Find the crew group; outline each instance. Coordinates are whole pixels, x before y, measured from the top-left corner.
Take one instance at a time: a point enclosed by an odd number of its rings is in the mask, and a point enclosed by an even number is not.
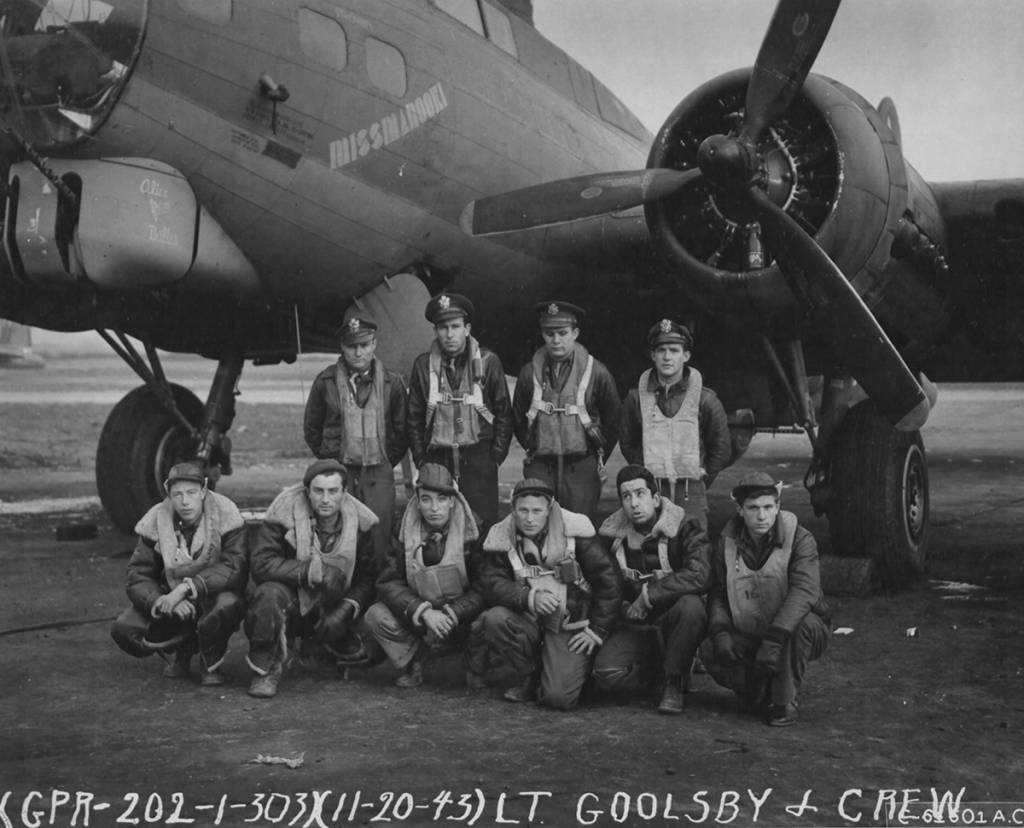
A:
[[[413,364],[409,388],[376,358],[377,328],[371,321],[352,317],[339,331],[342,356],[313,382],[304,417],[304,437],[317,460],[272,502],[251,541],[239,511],[227,497],[207,489],[203,467],[193,462],[173,466],[165,485],[167,497],[140,519],[126,587],[132,605],[113,623],[112,637],[123,650],[138,657],[159,653],[167,662],[166,677],[187,677],[192,656],[199,655],[202,685],[219,685],[230,636],[244,625],[254,698],[274,697],[285,668],[296,654],[329,659],[342,668],[388,660],[399,670],[398,687],[421,685],[425,659],[461,648],[467,686],[480,690],[497,677],[512,676],[503,698],[571,710],[588,682],[600,691],[660,689],[659,712],[682,713],[689,674],[697,659],[717,682],[736,691],[742,708],[779,727],[797,721],[796,696],[808,662],[820,656],[831,637],[814,539],[780,503],[781,484],[763,472],[749,475],[731,492],[737,509],[714,546],[707,535],[706,487],[730,461],[730,437],[722,405],[689,362],[694,343],[688,328],[668,319],[656,323],[647,336],[652,364],[622,403],[610,372],[578,342],[583,310],[558,300],[537,306],[544,344],[521,371],[511,399],[500,360],[471,335],[473,304],[464,296],[448,293],[433,297],[425,309],[436,339]],[[514,435],[526,451],[523,478],[513,489],[510,515],[498,519],[498,472]],[[618,443],[627,462],[615,481],[621,507],[594,529],[605,459]],[[419,481],[394,533],[395,467],[410,449]]]

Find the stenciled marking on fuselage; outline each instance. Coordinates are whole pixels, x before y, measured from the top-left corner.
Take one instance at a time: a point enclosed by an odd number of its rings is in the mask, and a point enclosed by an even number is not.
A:
[[[386,115],[368,126],[330,143],[330,169],[342,167],[361,157],[390,144],[414,130],[430,119],[436,118],[439,113],[448,107],[449,103],[441,84],[437,83],[413,101],[393,113]]]

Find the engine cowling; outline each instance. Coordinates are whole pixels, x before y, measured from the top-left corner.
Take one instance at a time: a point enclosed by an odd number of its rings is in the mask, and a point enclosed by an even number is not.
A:
[[[922,285],[932,293],[943,290],[942,280],[933,272],[945,266],[939,255],[906,261],[907,238],[915,240],[920,251],[923,238],[936,251],[942,242],[941,219],[928,185],[903,161],[894,109],[890,104],[877,111],[855,92],[827,78],[811,75],[784,116],[765,130],[759,142],[762,185],[768,196],[799,222],[848,277],[870,308],[882,304],[890,281],[897,275],[932,270]],[[646,219],[653,238],[681,278],[683,290],[694,304],[708,313],[745,317],[769,325],[781,319],[790,324],[804,313],[774,260],[773,252],[757,235],[755,220],[745,202],[701,180],[673,196],[646,204]],[[750,70],[737,70],[709,81],[685,98],[673,111],[657,135],[647,165],[685,170],[696,166],[698,146],[708,134],[737,134],[741,125]]]

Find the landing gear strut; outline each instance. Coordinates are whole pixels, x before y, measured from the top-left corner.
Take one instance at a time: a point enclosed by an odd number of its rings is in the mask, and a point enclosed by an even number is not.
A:
[[[205,408],[191,391],[166,379],[156,350],[149,341],[144,342],[148,364],[122,332],[99,332],[113,349],[146,383],[130,392],[115,405],[102,429],[97,450],[96,471],[97,488],[101,502],[116,528],[129,534],[145,512],[165,496],[163,485],[171,466],[184,460],[200,460],[209,471],[211,489],[221,474],[230,474],[230,441],[226,435],[235,414],[234,390],[245,359],[239,349],[231,349],[221,357]]]

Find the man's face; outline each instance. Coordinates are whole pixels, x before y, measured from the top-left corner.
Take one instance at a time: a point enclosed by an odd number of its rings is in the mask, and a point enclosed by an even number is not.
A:
[[[552,360],[559,361],[565,359],[571,354],[574,345],[579,335],[579,328],[568,325],[557,327],[548,327],[542,328],[542,335],[548,355]]]
[[[444,354],[454,356],[462,352],[464,348],[472,326],[465,321],[465,317],[457,317],[442,322],[435,325],[435,334],[439,347]]]
[[[345,364],[350,371],[359,372],[365,371],[369,367],[374,356],[377,343],[376,337],[372,337],[368,340],[351,345],[341,344],[341,350]]]
[[[420,515],[424,522],[433,530],[438,531],[444,529],[450,518],[453,502],[452,496],[444,493],[423,489],[418,492],[417,502]]]
[[[632,480],[624,481],[620,487],[620,501],[627,515],[635,526],[647,525],[654,517],[660,504],[660,494],[651,492],[646,481],[640,478]]]
[[[759,538],[766,534],[773,526],[779,511],[779,500],[771,494],[764,494],[759,496],[745,499],[742,505],[738,507],[738,511],[741,516],[750,535],[755,538]]]
[[[542,532],[546,528],[551,508],[551,503],[546,497],[538,495],[525,495],[516,499],[513,512],[517,530],[527,537],[532,539]]]
[[[690,351],[686,350],[682,344],[676,343],[659,344],[651,353],[651,357],[658,375],[662,381],[676,381],[681,377],[685,364],[690,358]]]
[[[171,484],[169,491],[172,507],[177,515],[187,524],[194,524],[202,514],[206,489],[203,485],[193,481],[178,481]]]
[[[307,490],[310,503],[318,519],[325,522],[334,518],[340,511],[344,490],[340,473],[335,473],[317,475],[311,481]]]

